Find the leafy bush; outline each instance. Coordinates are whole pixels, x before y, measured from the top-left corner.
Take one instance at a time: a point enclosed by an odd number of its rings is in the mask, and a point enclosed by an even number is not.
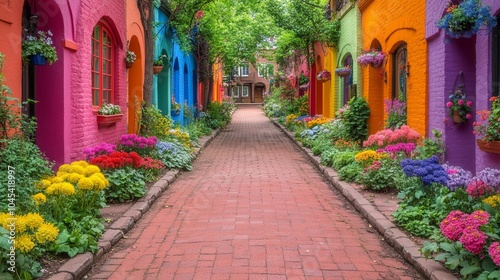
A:
[[[333,163],[332,167],[336,170],[338,171],[339,170],[343,167],[352,163],[355,162],[355,155],[358,153],[354,151],[344,151],[339,153],[333,162]]]
[[[331,167],[335,159],[340,152],[338,149],[331,147],[325,150],[321,153],[320,162],[323,165]]]
[[[355,162],[350,162],[349,164],[342,167],[338,172],[339,178],[347,182],[359,182],[359,177],[363,170],[363,166],[358,163],[354,161]]]
[[[31,196],[37,192],[35,187],[37,182],[44,177],[52,175],[52,169],[53,163],[48,160],[34,143],[22,139],[14,138],[1,141],[0,144],[7,145],[0,150],[0,169],[5,171],[10,170],[14,171],[14,177],[13,186],[15,186],[15,202],[17,209],[17,213],[24,213],[31,210],[32,202]],[[7,198],[0,200],[0,212],[7,212],[8,204]],[[0,190],[0,197],[8,198],[9,188],[3,186]],[[8,172],[0,172],[0,182],[8,183]]]
[[[155,136],[160,139],[164,139],[167,135],[169,130],[173,125],[173,120],[168,116],[164,116],[161,111],[153,106],[148,107],[144,104],[141,109],[139,116],[140,125],[138,134],[144,136]]]
[[[366,101],[363,97],[357,97],[350,100],[348,104],[350,108],[344,114],[343,122],[345,126],[348,138],[348,139],[359,142],[363,141],[367,138],[368,132],[368,126],[367,121],[370,115],[370,110]]]
[[[366,189],[377,191],[381,191],[391,189],[398,189],[406,178],[399,164],[399,162],[389,158],[384,158],[379,160],[371,162],[371,165],[364,169],[364,170],[360,177],[360,183],[363,184]]]
[[[200,119],[205,123],[205,125],[213,129],[217,129],[225,126],[230,123],[231,119],[231,112],[228,107],[222,103],[214,102],[208,105],[207,111],[205,116]]]
[[[163,163],[167,168],[174,169],[181,169],[192,170],[191,162],[192,160],[192,156],[189,152],[184,146],[177,142],[165,142],[161,141],[157,143],[158,151],[158,157]]]
[[[108,187],[105,192],[107,201],[117,201],[122,202],[137,199],[143,197],[146,191],[145,186],[145,179],[143,175],[135,169],[131,168],[121,168],[110,171],[106,171],[106,177],[110,183],[109,189]]]

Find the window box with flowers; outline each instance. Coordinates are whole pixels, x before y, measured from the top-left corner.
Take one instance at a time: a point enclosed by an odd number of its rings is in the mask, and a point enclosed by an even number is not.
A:
[[[352,72],[352,70],[350,66],[345,66],[347,67],[343,67],[335,69],[335,73],[340,77],[344,77],[349,76]]]
[[[492,102],[491,110],[483,110],[475,113],[480,116],[480,120],[473,123],[473,127],[474,129],[473,133],[482,138],[475,141],[480,149],[485,152],[500,154],[500,99],[496,96],[490,98],[490,102]]]
[[[97,121],[98,125],[102,127],[106,127],[111,126],[118,122],[122,120],[123,116],[121,109],[119,105],[109,104],[103,104],[99,109],[97,113]]]
[[[357,61],[360,65],[364,66],[368,66],[369,65],[375,68],[379,68],[382,66],[387,54],[384,52],[372,49],[373,50],[368,50],[363,52],[359,57],[358,55]]]
[[[46,32],[44,31],[38,31],[36,35],[27,35],[22,42],[22,57],[24,62],[30,62],[35,65],[44,65],[47,63],[51,64],[58,60],[56,49],[55,50],[51,36],[53,35],[50,30]]]
[[[153,74],[157,74],[161,72],[163,70],[164,64],[164,63],[163,59],[167,57],[166,55],[162,54],[157,59],[153,61]]]
[[[136,59],[136,55],[135,52],[128,50],[126,52],[125,62],[126,60],[126,68],[131,68]]]
[[[321,70],[323,71],[318,72],[317,76],[316,76],[318,81],[325,82],[330,80],[331,78],[331,74],[330,72],[326,70]]]
[[[476,34],[484,26],[486,26],[489,33],[497,23],[495,17],[492,16],[489,6],[483,4],[481,0],[464,0],[458,5],[450,3],[445,14],[437,23],[437,27],[444,29],[447,35],[453,38],[469,38]]]
[[[453,118],[453,122],[461,124],[465,122],[473,116],[470,114],[472,103],[473,101],[467,100],[463,83],[460,83],[455,89],[449,96],[449,100],[446,104],[446,106],[449,110],[449,115]]]

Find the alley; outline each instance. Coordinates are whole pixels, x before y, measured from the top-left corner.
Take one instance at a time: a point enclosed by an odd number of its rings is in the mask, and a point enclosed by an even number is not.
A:
[[[233,116],[233,121],[208,146],[193,164],[193,171],[182,173],[171,186],[127,235],[88,275],[90,279],[320,279],[422,279],[420,275],[399,257],[382,239],[339,194],[323,181],[321,176],[287,137],[275,127],[257,105],[242,105]]]

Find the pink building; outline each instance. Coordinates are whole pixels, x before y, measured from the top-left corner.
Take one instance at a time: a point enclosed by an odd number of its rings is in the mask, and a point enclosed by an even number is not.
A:
[[[23,100],[34,99],[38,102],[27,112],[37,118],[38,125],[36,143],[47,156],[59,164],[82,158],[82,148],[105,141],[115,143],[119,136],[127,131],[126,117],[111,126],[103,127],[98,126],[96,114],[98,107],[105,102],[121,105],[122,113],[127,114],[127,94],[125,58],[126,41],[125,0],[76,0],[72,1],[58,0],[18,1],[7,0],[0,3],[0,12],[10,20],[0,23],[0,31],[10,38],[9,44],[0,44],[0,51],[7,54],[6,68],[18,72],[8,76],[7,84],[14,89],[22,90],[13,94]],[[28,32],[40,32],[49,30],[54,34],[52,38],[58,54],[58,60],[51,65],[37,66],[22,63],[20,58],[22,37]]]

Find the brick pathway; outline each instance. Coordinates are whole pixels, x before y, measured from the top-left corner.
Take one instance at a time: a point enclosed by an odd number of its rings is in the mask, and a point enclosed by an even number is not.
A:
[[[232,123],[222,131],[194,162],[193,171],[182,174],[129,233],[103,260],[89,275],[89,279],[264,279],[418,279],[423,278],[404,262],[337,192],[332,190],[313,167],[296,148],[264,115],[258,107],[245,105],[235,112]]]

